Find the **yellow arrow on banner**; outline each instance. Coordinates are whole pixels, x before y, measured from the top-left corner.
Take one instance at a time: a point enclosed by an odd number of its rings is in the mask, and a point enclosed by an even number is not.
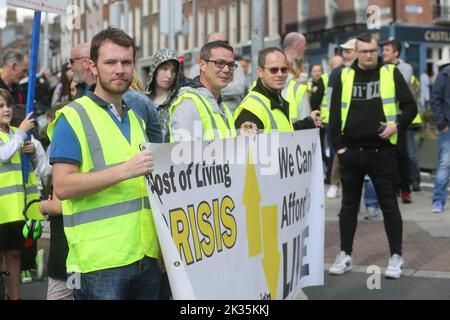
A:
[[[278,216],[278,209],[276,205],[270,206],[262,207],[263,245],[263,257],[262,262],[266,280],[272,299],[276,299],[277,288],[280,266],[280,259],[281,255],[278,251],[278,228],[277,224]]]
[[[260,195],[258,180],[255,167],[253,160],[251,151],[249,151],[247,165],[245,187],[244,185],[243,203],[246,208],[247,230],[249,257],[256,256],[262,252],[261,243],[261,230],[260,211],[261,193]]]

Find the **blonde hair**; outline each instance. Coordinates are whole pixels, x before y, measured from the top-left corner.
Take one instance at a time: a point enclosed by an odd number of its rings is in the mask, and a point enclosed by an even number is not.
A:
[[[143,83],[141,79],[136,72],[134,72],[131,85],[130,86],[131,89],[139,92],[144,93]]]

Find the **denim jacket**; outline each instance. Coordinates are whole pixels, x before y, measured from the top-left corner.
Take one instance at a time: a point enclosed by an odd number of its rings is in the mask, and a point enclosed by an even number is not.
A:
[[[148,97],[144,94],[130,89],[123,96],[123,100],[125,104],[138,114],[144,121],[146,126],[146,134],[150,142],[159,143],[163,142],[162,130],[159,122],[156,109],[154,105]]]

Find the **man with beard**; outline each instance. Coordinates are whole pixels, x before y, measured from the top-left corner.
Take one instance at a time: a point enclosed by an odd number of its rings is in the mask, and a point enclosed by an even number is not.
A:
[[[71,67],[73,74],[73,81],[77,83],[76,87],[77,91],[75,98],[79,98],[84,95],[89,91],[90,86],[96,83],[96,80],[89,67],[90,63],[90,48],[91,44],[88,42],[76,45],[72,48],[70,54],[70,63],[68,67]]]
[[[134,69],[136,51],[134,41],[120,29],[109,28],[97,34],[91,42],[90,59],[90,69],[97,79],[95,89],[57,112],[56,119],[49,127],[49,135],[52,140],[50,161],[53,165],[53,178],[55,195],[62,200],[64,228],[69,247],[67,262],[67,272],[78,272],[81,289],[73,291],[75,299],[156,299],[159,293],[160,273],[156,259],[158,255],[158,240],[144,184],[144,176],[153,172],[153,158],[149,150],[139,151],[139,145],[146,140],[143,124],[136,114],[123,103],[122,96],[130,87]]]

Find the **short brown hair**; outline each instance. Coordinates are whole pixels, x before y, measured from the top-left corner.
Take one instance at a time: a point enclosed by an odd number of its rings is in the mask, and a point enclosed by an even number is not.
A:
[[[136,48],[134,40],[123,31],[120,29],[112,27],[108,27],[107,29],[101,31],[95,35],[91,42],[90,55],[90,59],[96,63],[98,60],[99,53],[99,49],[104,42],[110,41],[120,46],[128,48],[131,47],[133,48],[133,63],[135,60],[136,52]]]
[[[264,67],[265,65],[265,61],[268,54],[275,52],[280,52],[285,58],[285,59],[287,63],[287,59],[285,53],[280,49],[276,47],[271,47],[263,49],[259,52],[258,61],[258,66],[260,67]]]
[[[8,106],[12,106],[13,104],[13,98],[9,91],[0,88],[0,95],[5,101]]]

